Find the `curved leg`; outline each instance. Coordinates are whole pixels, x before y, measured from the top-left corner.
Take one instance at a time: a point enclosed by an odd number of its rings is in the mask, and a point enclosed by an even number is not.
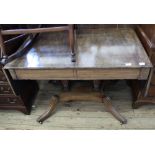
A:
[[[46,111],[37,119],[37,123],[38,122],[41,124],[48,118],[52,115],[53,112],[56,108],[56,106],[58,102],[58,97],[56,96],[52,96],[50,103],[50,106],[47,111]]]
[[[123,116],[118,113],[114,107],[113,107],[109,97],[105,97],[104,99],[103,97],[103,102],[107,111],[110,113],[118,120],[123,124],[126,124],[127,122],[127,121]]]
[[[100,102],[104,103],[106,110],[110,113],[118,120],[123,124],[126,124],[127,122],[127,121],[124,117],[120,115],[112,105],[111,100],[110,102],[110,98],[106,97],[104,97],[101,93],[97,92],[82,93],[81,91],[81,93],[73,92],[62,92],[64,93],[60,93],[59,98],[56,96],[54,96],[51,98],[50,105],[49,109],[38,118],[37,121],[42,124],[44,120],[45,120],[50,117],[53,112],[55,109],[59,99],[60,102],[78,101],[91,101]]]
[[[123,124],[126,124],[127,122],[127,121],[124,117],[120,115],[112,105],[111,101],[109,100],[111,99],[102,95],[100,94],[102,93],[97,92],[83,93],[67,92],[66,93],[64,92],[60,94],[60,100],[61,102],[76,101],[92,101],[101,102],[101,100],[103,104],[104,103],[106,110],[110,113],[118,120]]]

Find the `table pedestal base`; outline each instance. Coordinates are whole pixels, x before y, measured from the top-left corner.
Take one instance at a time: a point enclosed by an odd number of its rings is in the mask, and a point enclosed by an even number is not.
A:
[[[83,91],[81,90],[62,92],[58,95],[55,95],[51,98],[48,110],[43,113],[36,121],[42,124],[45,120],[51,116],[56,109],[57,105],[59,102],[63,103],[73,101],[87,101],[102,102],[105,107],[107,112],[111,113],[115,118],[123,124],[126,124],[127,122],[127,121],[124,117],[120,115],[112,105],[111,101],[109,97],[107,97],[100,92],[85,91],[83,88]]]

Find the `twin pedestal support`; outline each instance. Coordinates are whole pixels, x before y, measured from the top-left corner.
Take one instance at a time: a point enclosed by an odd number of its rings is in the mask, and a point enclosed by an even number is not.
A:
[[[101,81],[95,80],[97,81],[93,81],[94,91],[90,90],[91,89],[86,89],[82,87],[79,87],[75,89],[69,90],[69,81],[65,80],[66,81],[61,81],[62,85],[63,85],[64,91],[57,95],[52,96],[50,101],[48,109],[37,119],[38,122],[42,124],[43,122],[53,114],[56,109],[59,102],[62,103],[64,103],[72,101],[91,101],[98,102],[102,103],[105,107],[106,111],[110,113],[119,121],[123,124],[126,124],[127,122],[127,120],[122,116],[119,113],[113,106],[109,97],[107,97],[100,91],[100,87]]]

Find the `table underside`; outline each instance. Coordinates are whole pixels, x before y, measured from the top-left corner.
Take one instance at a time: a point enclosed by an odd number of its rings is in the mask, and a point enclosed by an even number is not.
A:
[[[31,79],[42,80],[57,79],[61,80],[66,79],[74,80],[105,79],[147,79],[149,71],[152,66],[150,61],[145,51],[136,34],[133,29],[128,28],[124,29],[114,29],[109,28],[105,29],[87,30],[76,31],[75,49],[76,57],[76,62],[71,62],[71,55],[70,50],[68,46],[67,32],[44,33],[39,35],[37,39],[30,50],[23,56],[14,60],[6,65],[5,65],[4,69],[8,69],[12,75],[13,79]]]

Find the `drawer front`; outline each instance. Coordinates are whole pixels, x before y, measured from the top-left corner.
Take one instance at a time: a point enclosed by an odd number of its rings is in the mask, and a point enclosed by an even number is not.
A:
[[[5,94],[3,95],[8,94],[12,94],[13,93],[10,86],[8,85],[0,85],[0,95]]]
[[[19,99],[21,98],[15,97],[2,97],[4,96],[0,97],[0,105],[21,105],[22,103],[23,102]]]
[[[137,69],[77,69],[77,73],[78,79],[94,80],[101,79],[101,80],[106,79],[138,79],[140,74],[140,71]]]
[[[16,71],[15,69],[15,74],[10,69],[11,76],[12,74],[13,79],[23,79],[30,80],[28,79],[34,80],[32,79],[37,80],[35,79],[40,80],[48,80],[55,79],[53,80],[60,79],[58,80],[69,79],[74,79],[74,73],[73,69],[56,69],[50,70],[52,69],[47,70],[43,69],[42,70],[36,69],[29,70],[25,69],[27,70],[21,69],[17,69]],[[14,75],[16,74],[16,76]]]
[[[3,72],[2,71],[1,69],[0,72],[0,83],[6,82],[7,80]]]

